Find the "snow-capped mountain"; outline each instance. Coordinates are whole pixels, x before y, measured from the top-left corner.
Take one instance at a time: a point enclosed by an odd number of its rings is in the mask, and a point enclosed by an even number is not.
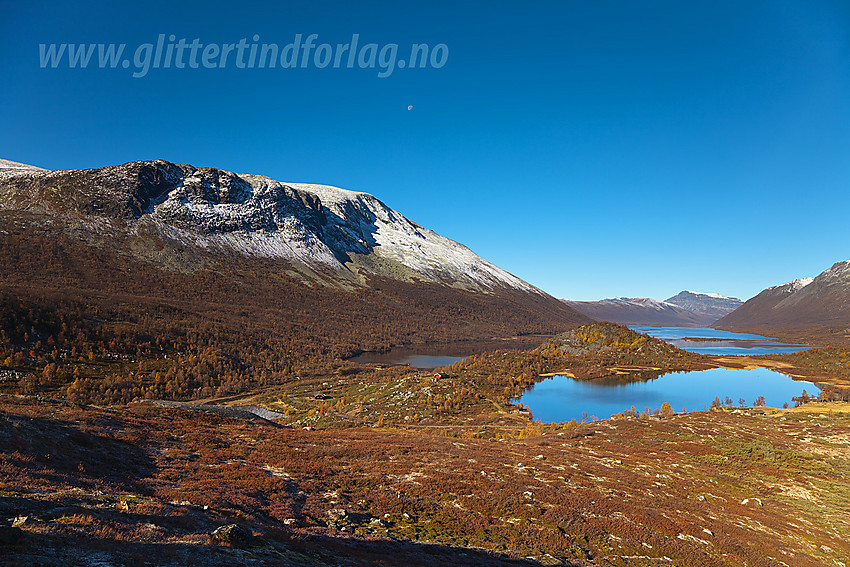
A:
[[[30,165],[12,161],[3,159],[0,159],[0,170],[21,170],[40,171],[44,171],[43,169]]]
[[[680,326],[699,326],[707,324],[713,321],[671,303],[650,298],[634,298],[620,297],[594,301],[575,301],[563,300],[569,305],[582,313],[599,320],[604,320],[627,325]]]
[[[709,323],[714,321],[730,313],[743,304],[741,300],[737,298],[724,296],[717,293],[711,293],[687,291],[683,291],[678,294],[667,299],[666,301],[689,311],[707,319]]]
[[[711,324],[719,318],[729,313],[743,303],[738,299],[714,293],[683,291],[665,301],[649,298],[635,298],[621,297],[588,302],[563,300],[569,305],[581,312],[596,319],[631,325],[672,326],[703,326]]]
[[[805,332],[845,334],[850,324],[850,260],[837,263],[814,278],[803,278],[766,289],[745,303],[737,310],[717,321],[715,327],[727,329],[801,333]]]
[[[430,282],[478,292],[492,292],[504,287],[543,295],[540,290],[483,259],[464,246],[412,222],[370,194],[322,185],[280,182],[258,175],[241,175],[213,168],[199,168],[162,161],[147,161],[91,170],[47,171],[6,161],[0,170],[0,208],[58,213],[54,220],[90,227],[105,235],[131,234],[149,239],[153,234],[178,246],[215,253],[233,254],[291,262],[302,276],[326,283],[362,284],[369,273],[409,282]]]

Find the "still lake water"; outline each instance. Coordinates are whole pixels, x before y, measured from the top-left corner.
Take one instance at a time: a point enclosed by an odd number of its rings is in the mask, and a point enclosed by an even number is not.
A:
[[[469,354],[464,353],[462,347],[442,346],[422,346],[411,348],[396,348],[384,353],[367,352],[351,358],[352,362],[387,365],[407,365],[417,370],[437,368],[450,365],[467,357]]]
[[[536,420],[546,422],[561,422],[593,416],[604,419],[634,406],[639,411],[658,408],[665,402],[669,402],[675,411],[701,411],[710,405],[717,395],[723,400],[729,395],[737,406],[742,398],[745,405],[753,405],[757,397],[764,396],[768,406],[781,407],[786,402],[793,406],[792,397],[801,395],[804,389],[811,395],[818,395],[820,387],[811,382],[793,380],[790,376],[766,369],[721,369],[665,374],[654,380],[629,382],[629,376],[615,376],[589,381],[579,381],[563,376],[557,376],[539,383],[522,395],[520,401],[528,406]],[[650,335],[688,351],[716,355],[750,355],[789,353],[814,348],[810,345],[797,345],[780,342],[773,338],[745,333],[736,333],[707,328],[659,327],[632,326],[633,330]],[[684,340],[687,338],[710,340]]]
[[[397,347],[383,353],[375,352],[366,352],[348,359],[354,362],[370,364],[393,365],[406,365],[418,370],[429,370],[450,365],[471,355],[501,349],[532,349],[544,342],[546,338],[552,335],[535,335],[523,337],[514,337],[505,339],[481,341],[468,341],[444,344],[419,345],[410,347]]]
[[[703,354],[726,356],[731,355],[754,355],[791,353],[814,348],[812,345],[803,345],[784,343],[772,338],[754,334],[732,332],[709,328],[629,326],[632,330],[649,335],[669,343],[681,349]],[[685,339],[710,339],[703,341]]]
[[[742,397],[745,405],[753,405],[758,396],[764,396],[768,407],[781,407],[785,401],[793,407],[792,397],[801,395],[804,389],[811,395],[817,395],[821,389],[814,383],[794,380],[788,376],[768,369],[758,368],[747,370],[717,368],[710,370],[665,374],[654,380],[624,383],[623,376],[615,376],[589,381],[580,381],[564,376],[558,376],[542,381],[523,394],[519,401],[528,406],[536,420],[544,422],[561,422],[593,416],[604,419],[634,406],[639,411],[659,408],[665,401],[670,403],[675,411],[703,411],[717,395],[723,400],[729,395],[737,406]]]

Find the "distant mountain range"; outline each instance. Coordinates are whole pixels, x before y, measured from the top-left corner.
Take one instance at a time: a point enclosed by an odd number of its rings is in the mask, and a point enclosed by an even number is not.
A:
[[[699,316],[704,319],[713,321],[730,313],[742,305],[744,302],[737,298],[724,296],[716,293],[708,293],[687,291],[683,291],[665,301],[678,306]]]
[[[569,305],[579,311],[597,320],[604,320],[627,325],[672,326],[707,326],[719,318],[733,311],[742,304],[741,300],[712,293],[684,291],[664,301],[648,298],[629,298],[623,297],[586,302],[563,300]]]
[[[803,338],[810,336],[816,339],[842,339],[850,333],[850,261],[840,261],[816,277],[804,278],[766,289],[745,303],[740,308],[715,322],[712,326],[724,329],[750,331]]]
[[[141,161],[89,170],[50,171],[4,160],[0,162],[0,294],[51,304],[45,297],[81,298],[86,308],[100,313],[106,303],[131,320],[150,312],[150,304],[164,303],[188,317],[242,329],[246,325],[319,351],[347,352],[421,341],[492,338],[520,334],[559,332],[590,321],[587,317],[526,282],[474,254],[470,249],[411,221],[370,194],[321,185],[279,182],[267,177],[158,161]],[[87,321],[101,320],[92,313]]]

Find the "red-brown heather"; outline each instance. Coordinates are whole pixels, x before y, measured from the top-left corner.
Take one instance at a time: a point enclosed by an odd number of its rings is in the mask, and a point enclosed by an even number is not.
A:
[[[717,412],[566,425],[506,442],[472,432],[441,435],[421,429],[354,427],[302,430],[138,403],[107,409],[4,396],[2,400],[0,479],[3,489],[2,514],[17,518],[25,539],[3,553],[11,564],[88,562],[106,551],[120,565],[143,559],[161,564],[237,562],[247,557],[272,564],[421,564],[454,561],[464,564],[525,564],[632,565],[637,557],[668,557],[674,565],[776,565],[780,560],[802,566],[821,565],[848,557],[847,441],[850,431],[847,413],[819,417],[821,408],[785,415],[783,420],[752,410],[743,413]],[[243,555],[223,554],[208,536],[216,527],[235,523],[254,533],[253,541]]]

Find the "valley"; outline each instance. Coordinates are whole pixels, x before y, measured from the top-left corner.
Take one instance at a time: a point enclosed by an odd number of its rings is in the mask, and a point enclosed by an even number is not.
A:
[[[732,356],[703,325],[801,341],[798,328],[740,316],[760,306],[712,293],[683,292],[666,301],[626,298],[596,302],[630,318],[656,312],[681,335],[675,345],[651,336],[665,329],[631,329],[594,315],[587,305],[559,300],[481,258],[465,247],[414,223],[369,194],[159,161],[88,170],[47,171],[3,161],[0,178],[0,544],[9,565],[105,564],[114,565],[572,565],[576,566],[839,565],[850,557],[845,535],[850,527],[850,350],[837,333],[838,315],[810,336],[828,335],[821,348]],[[524,404],[523,395],[554,376],[565,376],[582,384],[653,385],[670,373],[751,369],[775,369],[817,387],[785,409],[763,406],[753,392],[743,403],[729,391],[685,413],[665,402],[571,419],[542,418]],[[781,296],[810,289],[800,304],[840,297],[842,268]]]

